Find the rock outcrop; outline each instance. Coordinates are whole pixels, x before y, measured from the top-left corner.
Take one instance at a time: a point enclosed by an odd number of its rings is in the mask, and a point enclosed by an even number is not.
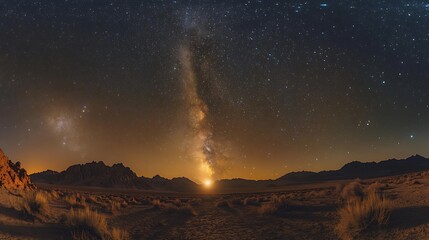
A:
[[[28,190],[36,188],[31,182],[30,178],[24,168],[21,168],[20,162],[13,163],[4,153],[0,148],[0,188],[5,189],[10,191],[17,190]]]

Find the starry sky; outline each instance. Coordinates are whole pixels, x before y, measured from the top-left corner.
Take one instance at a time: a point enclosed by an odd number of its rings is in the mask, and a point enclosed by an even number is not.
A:
[[[377,161],[395,157],[400,158],[414,154],[429,155],[429,1],[352,1],[219,1],[165,1],[66,1],[3,1],[0,10],[0,147],[15,161],[19,160],[30,173],[47,169],[62,170],[72,164],[101,160],[108,164],[123,162],[138,174],[150,177],[157,174],[167,177],[186,176],[194,180],[242,177],[252,179],[277,178],[290,171],[335,169],[350,161]]]

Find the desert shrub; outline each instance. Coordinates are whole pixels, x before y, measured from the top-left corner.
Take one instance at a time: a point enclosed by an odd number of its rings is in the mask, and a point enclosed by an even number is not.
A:
[[[380,195],[375,193],[376,192],[371,192],[363,199],[359,201],[351,201],[347,202],[345,206],[338,211],[339,218],[339,222],[336,227],[336,230],[339,236],[344,239],[353,239],[354,237],[367,230],[376,228],[387,224],[390,215],[391,209],[391,202],[387,199]]]
[[[161,202],[161,200],[159,199],[154,199],[153,201],[152,199],[152,204],[154,208],[158,209],[162,209],[163,208],[167,205],[171,205],[173,204],[169,204]]]
[[[264,204],[259,208],[259,212],[262,214],[276,215],[280,215],[284,213],[288,208],[289,204],[288,205],[287,197],[284,195],[279,196],[275,195],[273,195],[270,201]]]
[[[308,193],[308,195],[312,198],[320,198],[330,196],[332,194],[331,190],[327,189],[323,189],[319,190],[315,190]]]
[[[128,234],[125,230],[118,228],[112,228],[111,233],[111,239],[114,240],[127,240],[129,239],[129,235]]]
[[[230,203],[231,202],[225,199],[219,199],[219,200],[215,202],[215,206],[219,208],[232,208],[232,204]]]
[[[88,208],[84,208],[86,209],[71,210],[65,218],[65,224],[71,229],[73,239],[103,240],[123,240],[128,239],[126,232],[116,228],[109,228],[105,217],[97,212],[92,211]]]
[[[114,200],[108,200],[104,203],[104,207],[105,211],[109,212],[113,214],[115,214],[119,211],[121,207],[121,203],[119,201],[112,199]]]
[[[335,192],[336,194],[341,195],[342,191],[345,186],[345,184],[343,183],[337,183],[335,186]]]
[[[31,192],[23,196],[22,203],[21,207],[23,212],[33,217],[40,218],[38,219],[48,216],[50,211],[49,202],[49,196],[47,193],[38,191],[36,192]]]
[[[240,205],[244,204],[242,200],[240,199],[242,198],[236,197],[234,199],[233,197],[230,201],[231,204],[236,205]]]
[[[85,200],[86,200],[87,203],[91,203],[96,204],[98,203],[97,197],[93,195],[88,195]]]
[[[53,190],[51,192],[50,190],[50,195],[51,199],[59,199],[60,197],[60,195],[57,191]]]
[[[123,208],[129,207],[128,206],[128,202],[126,200],[122,200],[120,203],[120,207]]]
[[[259,201],[260,201],[259,197],[254,197],[254,196],[252,197],[248,197],[244,199],[243,204],[246,205],[259,206],[261,205]]]
[[[364,195],[363,189],[361,184],[360,181],[356,180],[352,182],[351,182],[343,187],[341,194],[341,198],[346,201],[349,201],[362,200],[362,199]]]
[[[189,204],[193,206],[197,206],[201,205],[202,201],[202,199],[200,198],[194,198],[190,200],[189,203]]]
[[[180,199],[176,198],[174,199],[172,199],[165,202],[167,202],[172,204],[176,206],[181,206],[182,202]]]
[[[141,203],[139,204],[145,205],[149,205],[153,202],[152,201],[150,198],[141,197],[143,198],[141,198],[137,201]]]
[[[184,215],[195,216],[197,215],[196,211],[194,210],[190,204],[181,204],[180,206],[176,206],[175,204],[164,202],[158,199],[156,199],[152,201],[152,204],[155,210],[156,209],[161,210],[166,212],[175,213],[179,213]]]
[[[131,197],[128,201],[129,204],[135,205],[139,204],[138,200],[134,197]]]
[[[87,206],[85,197],[79,194],[71,194],[64,197],[64,201],[72,208],[86,208]]]
[[[413,185],[417,185],[421,184],[421,182],[417,180],[414,180],[410,183]]]
[[[194,210],[190,204],[184,204],[184,205],[174,208],[170,209],[170,211],[179,213],[184,215],[195,216],[197,215],[196,211]]]
[[[117,200],[111,200],[110,203],[112,211],[118,211],[121,207],[121,202]]]
[[[373,183],[368,186],[365,192],[366,192],[366,194],[376,193],[377,194],[382,194],[382,191],[385,189],[386,185],[387,184],[382,184],[378,181]]]

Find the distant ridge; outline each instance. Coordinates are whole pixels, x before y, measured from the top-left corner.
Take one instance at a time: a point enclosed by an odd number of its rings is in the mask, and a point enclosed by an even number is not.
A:
[[[111,188],[129,188],[158,190],[175,191],[181,192],[184,191],[190,192],[198,190],[198,185],[187,178],[177,178],[169,179],[163,178],[158,175],[152,178],[138,177],[129,167],[125,167],[122,163],[115,164],[112,166],[107,166],[103,161],[78,164],[70,166],[66,170],[59,172],[48,170],[30,175],[31,180],[35,183],[43,183],[76,186],[87,186]]]
[[[392,159],[379,162],[364,162],[354,161],[346,164],[341,168],[337,170],[314,172],[295,172],[289,173],[275,180],[277,183],[298,182],[307,182],[331,180],[350,179],[359,178],[363,179],[390,176],[421,171],[429,169],[429,159],[426,158],[419,155],[415,155],[408,158],[399,160],[395,159]]]
[[[199,190],[200,186],[187,178],[183,177],[168,179],[157,175],[152,178],[138,177],[130,168],[126,167],[121,163],[110,166],[105,165],[104,162],[92,162],[90,163],[73,165],[61,172],[47,170],[43,172],[31,174],[30,177],[34,183],[44,183],[77,186],[89,186],[113,188],[129,188],[183,192],[195,192]],[[227,189],[236,189],[240,188],[244,189],[272,187],[300,183],[307,183],[334,180],[352,179],[357,178],[365,179],[391,176],[420,171],[429,170],[429,159],[419,155],[415,155],[408,158],[399,160],[393,159],[377,162],[361,162],[355,161],[345,164],[342,168],[335,170],[316,172],[305,171],[289,173],[275,180],[250,180],[237,178],[235,179],[224,179],[216,181],[216,187],[218,190]]]
[[[360,178],[363,179],[383,177],[391,176],[414,172],[424,171],[429,169],[429,159],[426,158],[419,155],[415,155],[405,159],[398,160],[396,159],[392,159],[379,162],[364,162],[355,161],[345,164],[342,168],[335,170],[316,172],[305,171],[289,173],[275,180],[257,180],[235,179],[225,179],[217,181],[216,184],[219,188],[229,189],[242,188],[265,188],[300,183],[308,183],[335,180],[340,180]]]

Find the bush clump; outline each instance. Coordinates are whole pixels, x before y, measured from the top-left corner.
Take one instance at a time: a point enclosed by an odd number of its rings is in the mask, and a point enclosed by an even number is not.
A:
[[[288,198],[284,195],[279,196],[275,195],[274,194],[271,198],[271,200],[264,204],[260,207],[259,212],[262,214],[277,215],[281,215],[288,209],[289,205],[287,199]]]
[[[129,238],[126,232],[117,228],[109,228],[107,222],[106,218],[102,215],[94,211],[92,211],[88,208],[83,209],[76,209],[78,210],[71,209],[69,213],[65,216],[65,224],[70,228],[72,235],[73,239],[98,240],[125,240]]]
[[[376,228],[387,224],[391,213],[391,203],[390,201],[374,191],[371,191],[368,195],[361,200],[357,199],[353,201],[348,201],[343,208],[339,209],[338,213],[339,217],[339,222],[336,227],[336,230],[339,236],[343,239],[352,239],[359,234],[367,230]]]
[[[47,193],[43,192],[36,191],[34,192],[30,192],[23,196],[23,198],[21,206],[23,212],[32,217],[37,218],[42,220],[49,215],[50,211],[49,200],[49,196]]]

